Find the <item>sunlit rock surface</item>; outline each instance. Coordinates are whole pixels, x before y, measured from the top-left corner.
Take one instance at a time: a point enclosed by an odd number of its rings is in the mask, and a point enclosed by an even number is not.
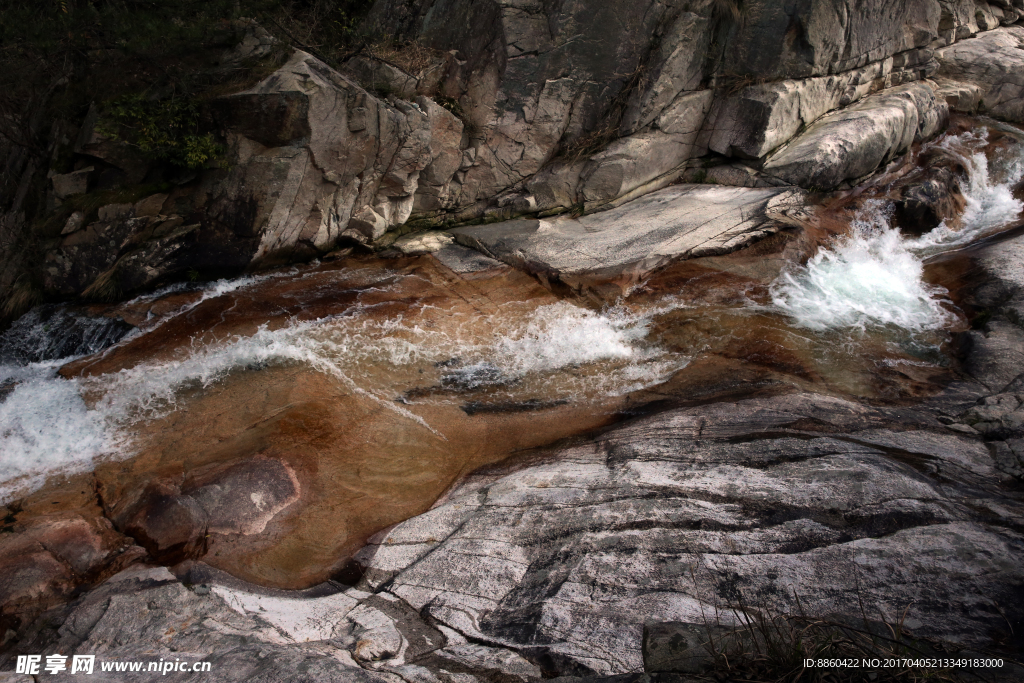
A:
[[[453,231],[460,242],[477,248],[495,258],[528,270],[553,276],[571,284],[585,276],[615,278],[625,275],[638,279],[677,258],[708,256],[734,251],[778,230],[785,211],[799,207],[802,193],[789,190],[680,185],[664,189],[610,210],[579,217],[563,216],[539,219],[526,219],[476,227],[459,228]]]
[[[1017,26],[1009,26],[981,34],[976,37],[936,51],[936,57],[941,65],[938,76],[975,85],[981,89],[980,105],[986,113],[1006,121],[1024,122],[1024,28]]]

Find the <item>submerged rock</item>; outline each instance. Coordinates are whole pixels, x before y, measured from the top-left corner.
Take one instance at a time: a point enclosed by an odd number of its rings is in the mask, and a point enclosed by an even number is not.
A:
[[[961,181],[957,174],[947,168],[932,166],[926,169],[921,176],[902,188],[900,196],[894,204],[894,217],[898,226],[907,234],[920,235],[929,232],[945,221],[951,223],[963,213],[966,203],[961,187]]]

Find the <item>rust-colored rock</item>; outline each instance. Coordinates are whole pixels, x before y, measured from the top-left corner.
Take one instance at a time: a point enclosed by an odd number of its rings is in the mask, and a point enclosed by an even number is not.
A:
[[[396,369],[385,361],[346,370],[361,373],[359,390],[326,370],[303,363],[275,363],[235,368],[202,390],[184,389],[177,394],[175,411],[138,423],[134,439],[135,455],[129,460],[100,464],[95,474],[107,516],[164,564],[196,558],[241,578],[266,585],[295,588],[319,583],[343,568],[371,534],[426,510],[460,475],[519,450],[540,446],[609,423],[622,398],[599,399],[590,405],[526,400],[520,404],[474,392],[465,398],[443,382],[445,369],[426,364],[421,371]],[[504,267],[459,276],[431,257],[385,261],[367,260],[316,267],[297,277],[272,278],[203,302],[113,350],[64,366],[63,375],[98,379],[141,364],[174,363],[189,357],[198,346],[251,337],[262,327],[275,331],[307,321],[351,315],[370,324],[407,319],[423,329],[450,329],[454,319],[467,339],[492,335],[493,314],[524,315],[558,299],[528,276]]]
[[[89,477],[81,476],[45,489],[5,508],[6,515],[0,538],[0,626],[12,627],[65,600],[80,586],[88,586],[102,580],[138,560],[143,553],[104,518]]]

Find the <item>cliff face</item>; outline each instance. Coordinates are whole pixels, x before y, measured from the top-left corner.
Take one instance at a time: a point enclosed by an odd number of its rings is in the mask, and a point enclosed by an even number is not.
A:
[[[277,71],[246,91],[218,97],[210,105],[224,153],[220,161],[155,192],[140,184],[152,170],[129,145],[112,138],[93,112],[76,131],[55,130],[54,137],[72,140],[73,170],[46,175],[47,207],[74,200],[91,208],[53,213],[37,231],[43,253],[29,257],[8,245],[2,298],[12,300],[16,275],[49,298],[112,298],[184,277],[242,270],[323,255],[350,242],[379,245],[416,226],[489,221],[527,214],[591,211],[616,205],[680,180],[761,187],[793,185],[825,190],[855,181],[944,129],[949,110],[984,111],[1010,121],[1023,121],[1024,30],[1014,25],[1024,11],[1024,0],[907,0],[762,2],[753,0],[566,0],[379,0],[365,20],[366,27],[401,47],[397,59],[383,59],[372,50],[358,53],[336,69],[297,49]],[[224,63],[284,45],[260,27],[251,26]],[[5,197],[4,236],[10,246],[34,217],[19,213],[16,182]],[[94,191],[113,175],[119,195],[97,195]],[[39,179],[42,171],[31,164],[20,176]],[[403,51],[419,51],[419,60],[401,59]],[[8,150],[8,167],[23,152]],[[55,158],[61,141],[50,141]]]

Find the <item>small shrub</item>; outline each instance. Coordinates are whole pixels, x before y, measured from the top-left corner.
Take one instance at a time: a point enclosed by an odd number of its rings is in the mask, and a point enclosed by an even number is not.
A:
[[[457,117],[461,119],[464,115],[464,112],[458,99],[456,98],[438,96],[434,98],[435,102],[450,112]]]
[[[151,99],[142,94],[133,94],[120,97],[109,103],[97,128],[102,134],[124,140],[138,149],[144,158],[190,169],[200,168],[224,152],[211,133],[201,131],[201,111],[199,102],[193,98],[175,97],[159,100]]]

